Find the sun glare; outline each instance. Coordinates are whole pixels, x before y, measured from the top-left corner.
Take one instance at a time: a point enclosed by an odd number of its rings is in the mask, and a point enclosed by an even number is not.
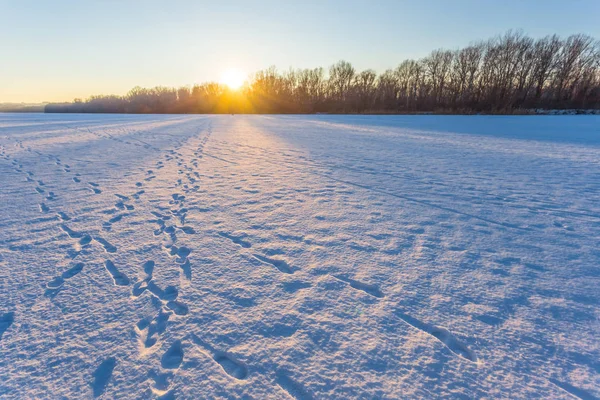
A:
[[[240,88],[244,84],[245,78],[244,73],[237,69],[231,68],[224,71],[221,77],[221,83],[225,84],[231,89],[236,90]]]

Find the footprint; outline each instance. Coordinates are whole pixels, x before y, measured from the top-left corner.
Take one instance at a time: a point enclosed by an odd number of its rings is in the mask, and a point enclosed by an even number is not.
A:
[[[181,364],[183,360],[184,354],[183,348],[180,340],[175,341],[163,355],[161,359],[161,364],[162,368],[167,369],[177,369]]]
[[[285,282],[283,283],[283,287],[285,291],[290,293],[294,293],[300,290],[309,288],[312,285],[308,282],[298,281],[293,281],[289,282]]]
[[[57,213],[59,217],[62,221],[67,221],[71,219],[72,218],[68,217],[66,213],[62,212],[59,212]]]
[[[349,284],[352,288],[363,291],[368,294],[375,297],[380,298],[385,297],[379,288],[375,285],[363,283],[340,275],[334,275],[333,277],[339,280]]]
[[[184,304],[180,302],[176,301],[168,301],[166,305],[168,309],[172,311],[177,315],[184,316],[182,315],[187,315],[189,311],[188,307]]]
[[[584,390],[577,387],[571,385],[565,382],[561,382],[555,379],[549,379],[549,381],[563,390],[567,392],[577,399],[586,400],[597,400],[597,398],[590,393]]]
[[[9,312],[0,316],[0,339],[1,341],[3,335],[8,329],[12,324],[14,321],[14,312]]]
[[[174,286],[169,286],[163,290],[148,278],[145,280],[135,285],[135,291],[134,295],[143,293],[143,291],[147,289],[149,291],[160,300],[166,303],[166,308],[172,311],[177,315],[187,315],[189,311],[188,306],[176,300],[178,296],[178,291]],[[146,286],[142,285],[145,281]]]
[[[84,234],[83,233],[74,231],[64,224],[63,223],[60,227],[70,238],[77,239],[82,238]]]
[[[111,224],[121,221],[122,218],[128,214],[117,214],[108,221]]]
[[[155,262],[151,260],[146,262],[145,262],[142,267],[144,271],[148,277],[152,277],[154,268],[155,266]]]
[[[176,254],[179,258],[175,261],[181,264],[185,262],[190,254],[191,254],[191,250],[184,246],[182,246],[178,248],[177,247]]]
[[[45,213],[49,212],[50,209],[49,208],[45,203],[40,203],[39,208],[40,206],[40,211]]]
[[[132,287],[132,296],[136,298],[142,295],[148,288],[148,284],[149,278],[147,278],[143,280],[135,283]]]
[[[178,194],[172,194],[173,201],[176,202],[183,201],[185,198],[185,196]]]
[[[116,360],[114,357],[110,357],[102,362],[98,367],[93,374],[94,380],[92,384],[93,394],[94,397],[98,397],[104,393],[112,375],[114,369],[116,365]]]
[[[298,400],[309,400],[313,398],[311,395],[309,395],[305,388],[297,382],[291,378],[289,373],[285,371],[278,371],[276,375],[276,383],[291,397]]]
[[[164,222],[166,220],[168,220],[172,218],[169,216],[164,215],[154,211],[151,211],[151,215],[152,214]]]
[[[152,391],[158,395],[163,394],[158,398],[162,398],[167,395],[166,391],[168,390],[170,385],[169,380],[173,377],[173,373],[158,373],[152,369],[148,375],[154,381],[154,385],[152,385]]]
[[[161,300],[170,301],[171,301],[175,300],[178,296],[178,290],[173,286],[168,286],[168,287],[164,289],[162,295]]]
[[[113,279],[114,284],[117,286],[125,286],[129,285],[130,282],[128,277],[123,273],[118,270],[112,261],[106,259],[105,263],[105,267],[106,269],[110,274]]]
[[[278,269],[280,272],[288,274],[293,274],[294,272],[290,266],[284,261],[279,259],[274,259],[263,256],[259,254],[254,254],[253,257],[262,263],[270,264],[271,265]]]
[[[115,253],[117,250],[117,248],[101,237],[97,236],[99,237],[94,237],[94,241],[95,240],[102,245],[107,253]]]
[[[249,248],[251,247],[251,243],[242,239],[242,238],[230,234],[225,232],[219,232],[218,234],[221,236],[230,240],[234,243],[244,248]]]
[[[191,227],[187,226],[186,226],[179,227],[180,230],[187,234],[195,234],[195,230]]]
[[[478,360],[476,354],[463,343],[456,338],[453,334],[444,328],[434,326],[419,320],[397,310],[396,315],[404,321],[415,328],[420,330],[430,335],[438,340],[447,347],[450,351],[467,360],[476,363]]]
[[[61,274],[62,279],[70,279],[79,273],[83,270],[84,264],[82,263],[77,263],[72,267]]]
[[[149,348],[153,346],[157,343],[157,337],[166,331],[167,325],[169,319],[172,314],[171,312],[164,312],[162,308],[161,308],[157,316],[151,321],[147,319],[143,319],[137,323],[137,328],[141,334],[141,340],[145,348]],[[145,330],[145,336],[143,335]]]
[[[187,280],[191,280],[192,279],[192,275],[191,264],[189,260],[190,259],[186,259],[184,263],[180,264],[180,268],[181,268],[184,275]]]
[[[92,237],[90,235],[86,234],[85,233],[79,241],[79,244],[83,246],[88,244],[92,241]]]
[[[164,291],[159,287],[152,281],[148,279],[147,284],[147,290],[148,290],[157,297],[157,298],[162,300],[164,295]]]
[[[226,373],[235,378],[239,380],[245,380],[248,374],[247,368],[243,365],[224,353],[220,354],[216,354],[213,358],[223,369]]]
[[[236,379],[241,380],[247,379],[248,371],[245,365],[235,359],[230,355],[221,351],[216,351],[207,343],[194,334],[192,332],[191,337],[195,344],[199,346],[201,352],[208,355],[213,358],[213,360],[219,364],[225,373]]]
[[[61,277],[54,277],[53,279],[46,284],[46,288],[52,290],[60,288],[64,283],[64,279]]]

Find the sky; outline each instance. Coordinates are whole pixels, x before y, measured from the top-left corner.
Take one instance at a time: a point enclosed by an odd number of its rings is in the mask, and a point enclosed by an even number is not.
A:
[[[600,0],[412,0],[373,0],[367,1],[345,0],[215,0],[211,1],[191,0],[0,0],[0,102],[52,102],[86,98],[93,94],[124,94],[134,86],[180,86],[219,80],[225,70],[235,68],[248,74],[273,65],[280,69],[326,67],[342,59],[352,62],[357,70],[371,68],[379,72],[395,67],[404,59],[422,57],[437,48],[457,49],[479,39],[487,39],[511,29],[520,29],[534,38],[556,33],[562,37],[581,32],[600,39]]]

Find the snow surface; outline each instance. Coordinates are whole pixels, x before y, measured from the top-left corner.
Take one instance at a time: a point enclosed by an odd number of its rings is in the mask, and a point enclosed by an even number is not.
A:
[[[600,398],[600,245],[600,116],[581,116],[172,116],[0,114],[0,398],[296,398],[522,398]]]

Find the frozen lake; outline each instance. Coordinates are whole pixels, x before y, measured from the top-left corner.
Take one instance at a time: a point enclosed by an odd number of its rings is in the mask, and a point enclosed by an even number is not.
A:
[[[316,398],[518,398],[593,399],[600,395],[600,116],[526,117],[459,116],[263,116],[0,114],[0,397],[13,398]]]

